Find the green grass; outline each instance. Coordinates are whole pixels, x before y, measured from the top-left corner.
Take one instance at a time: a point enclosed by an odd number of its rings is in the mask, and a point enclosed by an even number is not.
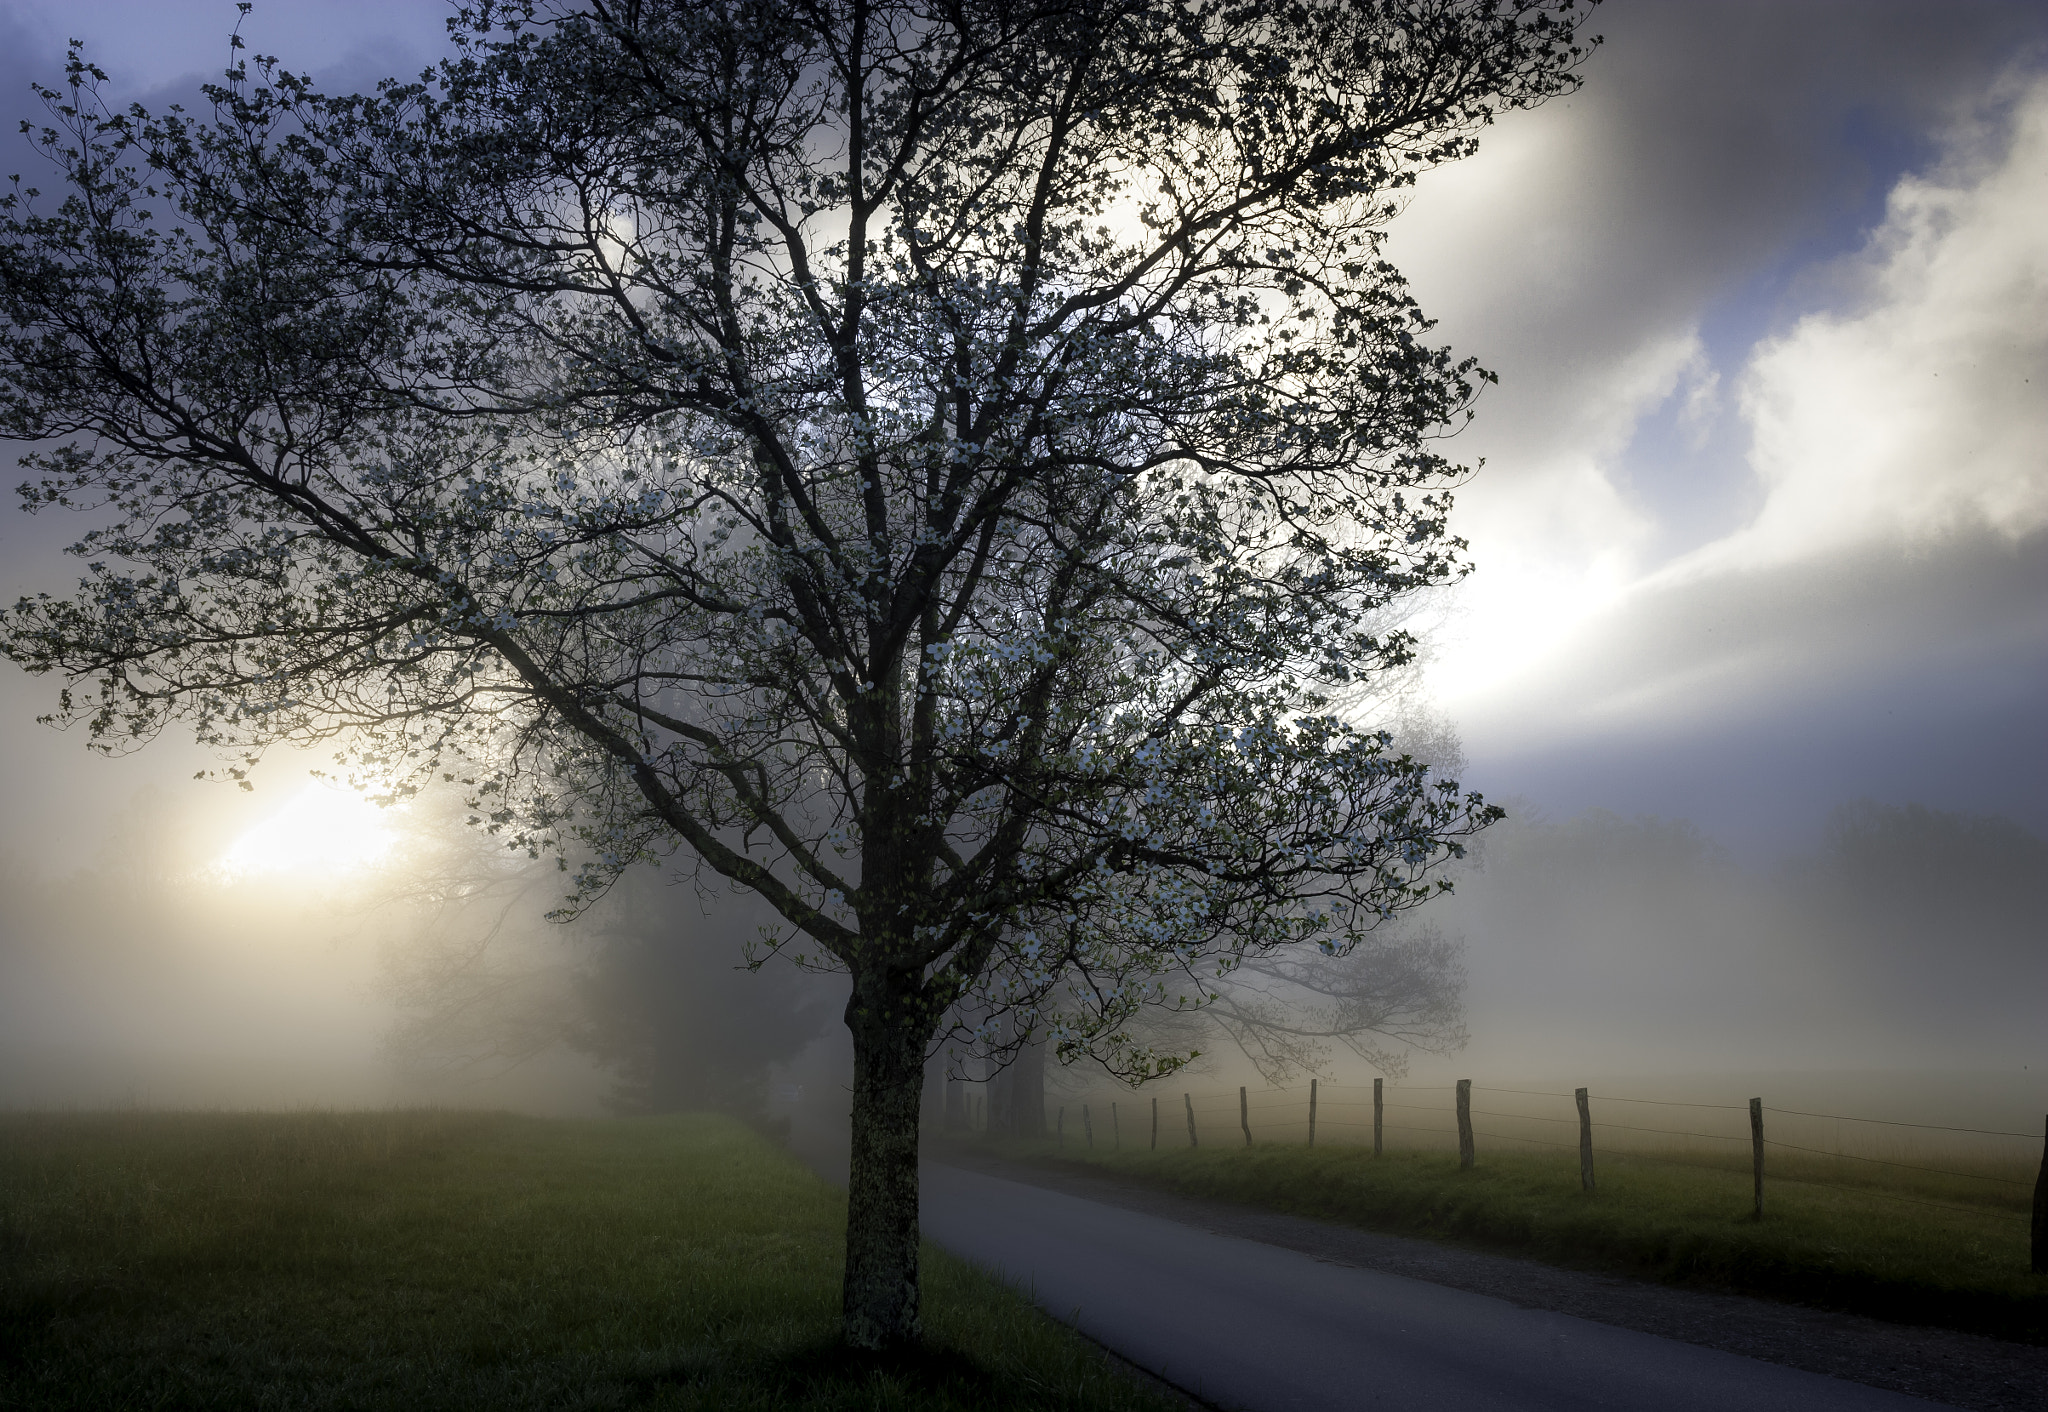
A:
[[[1376,1160],[1365,1148],[1268,1145],[1091,1153],[1070,1141],[1059,1158],[1183,1192],[1384,1231],[1423,1236],[1581,1268],[1788,1299],[1909,1322],[1937,1324],[2048,1344],[2048,1277],[2029,1273],[2027,1196],[1983,1183],[1916,1175],[1890,1187],[1843,1181],[1829,1158],[1800,1163],[1773,1157],[1763,1221],[1754,1220],[1752,1180],[1748,1168],[1602,1153],[1595,1194],[1580,1191],[1576,1154],[1496,1154],[1461,1172],[1453,1154],[1391,1151]],[[1006,1156],[1057,1160],[1046,1145],[995,1144]]]
[[[859,1357],[836,1343],[844,1198],[746,1128],[715,1117],[587,1123],[429,1112],[392,1114],[0,1116],[0,1407],[312,1409],[949,1409],[1014,1408],[1155,1412],[1171,1404],[1137,1386],[1114,1362],[989,1278],[930,1248],[924,1257],[926,1346],[902,1357]]]

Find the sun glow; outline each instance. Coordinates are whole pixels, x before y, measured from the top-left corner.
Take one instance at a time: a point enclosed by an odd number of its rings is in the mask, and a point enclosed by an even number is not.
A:
[[[358,794],[336,785],[315,781],[276,812],[238,837],[220,860],[221,871],[232,879],[283,873],[322,876],[357,871],[378,865],[389,855],[397,840],[384,812]]]

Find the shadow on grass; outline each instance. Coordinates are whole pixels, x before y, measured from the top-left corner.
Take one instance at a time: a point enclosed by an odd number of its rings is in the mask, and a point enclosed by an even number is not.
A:
[[[884,1352],[853,1350],[829,1340],[816,1340],[774,1355],[713,1347],[608,1357],[584,1388],[608,1387],[631,1406],[670,1407],[861,1409],[882,1408],[951,1412],[955,1409],[1060,1409],[1074,1406],[1074,1388],[1035,1376],[1029,1369],[996,1366],[961,1349],[931,1343]],[[1152,1401],[1115,1401],[1116,1406],[1153,1408]]]
[[[855,1391],[870,1394],[893,1406],[898,1400],[913,1405],[992,1407],[1019,1405],[1021,1391],[1015,1378],[985,1365],[959,1349],[925,1344],[878,1352],[852,1349],[836,1343],[820,1342],[775,1359],[748,1360],[748,1381],[776,1391],[792,1405],[830,1404]]]

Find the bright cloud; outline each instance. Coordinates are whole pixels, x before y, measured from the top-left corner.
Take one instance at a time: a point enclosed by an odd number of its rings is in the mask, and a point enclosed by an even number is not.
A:
[[[1885,220],[1858,261],[1866,295],[1854,311],[1814,313],[1756,351],[1741,390],[1741,405],[1754,434],[1751,464],[1767,495],[1753,524],[1704,552],[1682,573],[1798,558],[1876,538],[1912,545],[1983,526],[2014,540],[2048,524],[2048,83],[2038,82],[2017,98],[2007,142],[1977,125],[1960,135],[1950,160],[1930,176],[1905,178],[1892,191]]]
[[[1478,548],[1482,571],[1460,589],[1459,613],[1431,674],[1433,691],[1452,701],[1485,689],[1488,684],[1541,662],[1623,598],[1638,575],[1656,525],[1615,484],[1613,471],[1638,420],[1691,381],[1702,361],[1696,336],[1688,331],[1659,340],[1619,366],[1575,410],[1576,444],[1532,445],[1518,462],[1513,480],[1492,486],[1459,514],[1458,527]]]

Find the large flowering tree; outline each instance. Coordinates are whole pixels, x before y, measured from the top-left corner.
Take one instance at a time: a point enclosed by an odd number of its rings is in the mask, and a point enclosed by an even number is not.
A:
[[[589,4],[478,5],[460,18],[458,57],[428,79],[337,100],[262,59],[216,88],[211,121],[104,109],[96,71],[78,59],[43,137],[64,190],[9,196],[0,266],[0,433],[35,443],[28,502],[96,510],[78,594],[19,602],[4,623],[9,656],[70,679],[60,710],[109,745],[145,738],[180,716],[225,748],[338,737],[396,789],[439,772],[467,783],[484,824],[577,860],[584,893],[642,857],[678,853],[768,900],[800,946],[847,969],[856,1069],[845,1305],[847,1338],[878,1347],[917,1331],[916,1111],[923,1063],[944,1015],[970,1010],[1145,1077],[1175,1061],[1132,1040],[1125,1022],[1143,1002],[1197,1003],[1235,958],[1306,944],[1339,954],[1433,889],[1432,870],[1496,811],[1337,717],[1326,694],[1408,658],[1389,607],[1462,572],[1446,492],[1462,473],[1431,446],[1465,417],[1481,373],[1435,346],[1380,243],[1414,175],[1467,153],[1490,118],[1566,90],[1582,51],[1574,0],[1267,0]]]

